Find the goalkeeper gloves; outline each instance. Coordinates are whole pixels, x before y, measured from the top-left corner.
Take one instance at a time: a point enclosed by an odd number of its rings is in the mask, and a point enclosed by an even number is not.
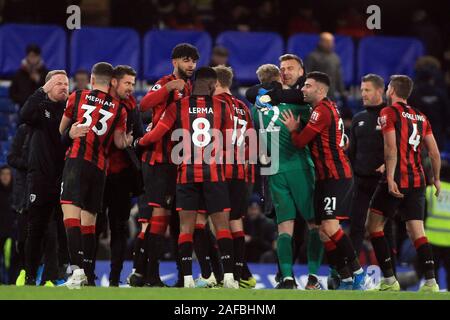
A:
[[[259,110],[263,112],[269,110],[271,110],[273,107],[271,103],[269,103],[273,100],[271,98],[267,93],[270,91],[261,87],[258,91],[258,94],[256,98],[255,105]]]

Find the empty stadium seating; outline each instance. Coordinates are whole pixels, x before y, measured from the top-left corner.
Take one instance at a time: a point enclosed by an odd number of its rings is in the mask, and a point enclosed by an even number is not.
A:
[[[179,42],[187,42],[197,46],[201,56],[198,65],[202,66],[207,64],[210,58],[213,41],[207,32],[194,31],[150,30],[141,39],[135,30],[126,28],[108,28],[84,27],[71,33],[69,38],[64,30],[57,26],[44,25],[7,24],[0,26],[0,76],[9,77],[15,72],[24,56],[26,44],[35,43],[41,46],[45,62],[49,69],[69,69],[71,76],[79,68],[90,69],[95,62],[107,61],[113,64],[129,64],[138,71],[139,78],[154,81],[162,76],[171,72],[170,54],[173,47]],[[420,41],[414,38],[370,36],[362,39],[356,47],[351,37],[336,35],[336,52],[341,57],[345,85],[357,84],[361,75],[371,72],[376,72],[387,78],[392,73],[403,73],[412,75],[414,64],[417,58],[424,54],[424,48]],[[217,36],[215,43],[227,47],[230,52],[229,62],[236,72],[236,80],[243,84],[252,84],[257,81],[255,72],[257,67],[264,63],[278,63],[278,57],[282,54],[288,52],[297,54],[304,59],[316,46],[319,38],[318,34],[295,34],[288,39],[286,46],[279,34],[268,32],[248,32],[226,31]]]
[[[27,45],[32,43],[37,44],[42,48],[42,55],[46,65],[50,69],[67,69],[67,37],[65,31],[61,28],[57,26],[43,25],[33,25],[5,24],[0,27],[0,75],[6,76],[10,76],[17,71],[25,54],[25,50]]]
[[[67,69],[72,76],[80,67],[89,70],[97,61],[107,61],[113,64],[129,64],[138,71],[138,77],[153,82],[162,76],[171,72],[173,68],[170,62],[170,55],[174,46],[181,42],[188,42],[198,47],[201,56],[198,67],[208,64],[214,43],[226,47],[230,53],[229,62],[235,73],[235,78],[241,86],[257,83],[256,70],[259,65],[266,63],[278,64],[278,57],[284,53],[294,53],[305,59],[310,52],[316,48],[319,34],[296,34],[290,37],[285,44],[280,35],[269,32],[247,32],[225,31],[218,35],[214,42],[208,32],[190,31],[151,30],[141,37],[133,29],[123,28],[108,28],[86,27],[69,33],[59,26],[45,25],[5,24],[0,27],[0,78],[8,78],[17,70],[25,54],[25,49],[28,44],[35,43],[41,46],[44,60],[49,69]],[[359,43],[355,43],[350,37],[336,35],[336,52],[341,57],[345,85],[357,85],[361,76],[374,71],[388,80],[389,75],[399,73],[413,75],[415,61],[425,53],[422,43],[415,38],[370,36],[361,39]],[[0,85],[0,163],[4,163],[7,150],[18,120],[17,107],[8,99],[8,88]],[[348,105],[353,108],[359,106],[359,101],[348,100]],[[450,159],[450,153],[443,153],[443,157]]]
[[[123,64],[129,65],[138,70],[140,66],[140,39],[138,34],[135,30],[127,28],[104,28],[84,27],[79,30],[73,31],[70,42],[70,74],[73,75],[77,70],[81,68],[89,71],[94,63],[101,61],[109,62],[114,65]]]
[[[229,50],[229,64],[233,67],[236,79],[244,84],[253,84],[257,82],[256,69],[262,64],[269,63],[278,64],[278,57],[284,53],[284,44],[282,39],[277,33],[265,32],[248,32],[226,31],[218,35],[216,43],[225,47]]]
[[[186,42],[196,46],[198,49],[201,56],[197,66],[203,66],[208,64],[211,54],[212,40],[208,33],[195,31],[155,31],[153,30],[146,33],[143,40],[143,74],[145,79],[155,81],[165,75],[169,74],[173,71],[173,67],[170,61],[171,52],[175,45],[179,43]]]
[[[417,59],[425,53],[423,45],[420,41],[414,38],[400,37],[391,37],[372,36],[361,39],[359,45],[357,62],[358,78],[368,73],[377,73],[387,81],[390,75],[395,74],[406,74],[413,77],[414,71],[414,66]]]

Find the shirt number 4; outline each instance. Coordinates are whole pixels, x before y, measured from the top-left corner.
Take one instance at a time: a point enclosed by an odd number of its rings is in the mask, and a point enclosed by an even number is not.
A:
[[[412,123],[413,129],[413,131],[410,137],[409,138],[409,144],[413,146],[413,149],[416,153],[417,149],[418,145],[419,145],[421,140],[421,136],[419,135],[418,134],[417,125],[416,123]]]

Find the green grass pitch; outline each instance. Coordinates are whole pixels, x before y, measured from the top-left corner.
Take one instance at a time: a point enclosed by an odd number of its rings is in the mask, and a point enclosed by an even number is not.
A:
[[[272,289],[244,290],[246,289],[235,290],[229,289],[193,289],[171,288],[121,288],[85,287],[80,289],[70,290],[64,287],[49,288],[43,287],[30,287],[0,286],[0,299],[25,300],[45,299],[58,300],[302,300],[450,300],[450,292],[429,293],[427,294],[416,292],[400,292],[396,293],[390,292],[333,291],[278,290]]]

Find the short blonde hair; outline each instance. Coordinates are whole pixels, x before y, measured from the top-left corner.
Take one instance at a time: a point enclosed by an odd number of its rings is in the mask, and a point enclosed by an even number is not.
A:
[[[278,80],[280,76],[280,70],[277,65],[271,64],[264,64],[259,67],[256,72],[258,78],[261,84],[262,83],[270,83],[270,82]]]
[[[216,71],[217,77],[217,79],[221,87],[226,88],[230,88],[232,84],[233,76],[233,72],[231,67],[223,66],[224,65],[220,65],[212,68]]]

